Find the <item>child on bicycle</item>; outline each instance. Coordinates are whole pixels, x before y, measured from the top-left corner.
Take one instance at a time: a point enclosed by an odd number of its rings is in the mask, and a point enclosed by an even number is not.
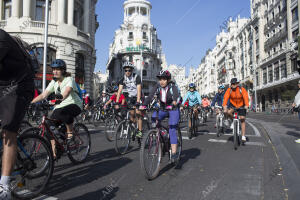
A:
[[[178,145],[177,136],[177,128],[179,124],[180,113],[178,107],[178,103],[180,99],[179,91],[177,87],[171,80],[171,76],[170,72],[166,70],[161,70],[157,76],[159,82],[156,87],[153,88],[149,95],[145,100],[142,106],[140,106],[140,110],[144,110],[150,103],[156,94],[160,103],[160,108],[159,112],[154,112],[152,116],[152,122],[155,123],[156,117],[158,113],[159,124],[165,117],[169,116],[169,130],[172,153],[171,158],[171,163],[174,163],[178,156],[176,152],[177,152],[177,143]]]

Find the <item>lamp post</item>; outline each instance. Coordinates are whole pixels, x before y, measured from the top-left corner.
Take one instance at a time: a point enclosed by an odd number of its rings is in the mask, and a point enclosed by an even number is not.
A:
[[[49,14],[48,16],[49,12],[49,0],[46,0],[46,6],[45,11],[46,9],[45,16],[45,21],[44,38],[44,44],[43,61],[43,81],[42,88],[43,86],[43,91],[45,91],[46,87],[46,75],[47,59],[47,50],[48,34],[48,22]]]

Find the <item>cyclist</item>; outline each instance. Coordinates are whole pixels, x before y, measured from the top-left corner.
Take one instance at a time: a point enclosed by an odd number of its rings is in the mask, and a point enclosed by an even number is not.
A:
[[[171,146],[172,150],[171,160],[172,164],[178,157],[177,153],[177,143],[178,145],[177,136],[177,128],[179,124],[180,113],[178,107],[180,99],[178,87],[171,81],[171,76],[170,72],[166,70],[167,71],[161,70],[157,76],[159,83],[151,91],[149,95],[145,100],[143,104],[140,108],[142,110],[146,108],[146,106],[150,104],[156,94],[158,98],[160,103],[160,108],[164,108],[169,111],[165,111],[161,110],[158,112],[158,116],[159,124],[165,117],[169,116],[169,130]],[[152,116],[152,121],[154,124],[157,114],[155,111]]]
[[[133,72],[134,68],[134,65],[130,62],[126,62],[123,64],[123,68],[125,72],[125,73],[124,77],[120,80],[119,84],[119,88],[116,100],[116,102],[119,102],[123,88],[127,90],[127,93],[128,97],[126,98],[127,102],[128,105],[136,107],[136,106],[140,105],[141,102],[142,92],[141,77]],[[143,137],[142,136],[142,112],[137,109],[130,111],[130,115],[131,121],[136,122],[135,118],[137,117],[139,132],[135,135],[139,138]],[[116,109],[120,108],[117,104]]]
[[[6,32],[0,28],[0,115],[2,130],[2,146],[3,144],[2,163],[0,185],[0,200],[5,199],[11,199],[10,182],[12,170],[15,162],[17,145],[17,132],[20,126],[22,120],[25,115],[28,106],[34,95],[34,72],[30,66],[26,64],[27,60],[25,53],[29,54],[29,45],[26,43],[26,53],[23,48],[22,50],[16,40],[20,40],[11,36]],[[25,44],[22,40],[23,44]]]
[[[295,99],[292,106],[293,106],[293,108],[298,112],[299,120],[300,118],[300,81],[299,79],[298,84],[299,89],[295,97]],[[294,141],[297,143],[300,143],[300,139],[298,139]]]
[[[86,110],[88,110],[92,104],[92,101],[89,94],[85,92],[87,91],[83,90],[84,91],[83,94],[83,108]]]
[[[240,117],[242,132],[242,141],[246,143],[245,131],[246,133],[246,121],[245,123],[247,110],[249,107],[249,97],[247,92],[245,88],[239,86],[239,82],[237,78],[232,78],[230,84],[231,82],[231,87],[227,89],[226,93],[225,93],[223,102],[224,114],[232,119],[233,119],[233,115],[234,109],[237,109]],[[228,127],[228,122],[226,119],[224,122],[225,124],[226,122]],[[228,99],[229,101],[230,99],[229,106],[227,106]]]
[[[115,102],[115,103],[118,101],[116,101],[119,88],[118,86],[114,86],[113,89],[114,93],[111,97],[104,105],[104,109],[108,108],[107,107],[110,103]],[[126,99],[124,95],[122,93],[119,99],[119,102],[118,103],[123,106],[126,105]]]
[[[222,106],[223,105],[223,101],[225,93],[225,87],[224,85],[220,85],[218,88],[218,92],[214,98],[211,104],[212,109],[214,110],[214,109],[216,102],[218,106]],[[219,109],[216,109],[216,113],[217,115],[221,112],[220,111]]]
[[[32,103],[40,102],[48,97],[51,93],[55,93],[56,99],[54,110],[51,116],[51,118],[62,122],[66,124],[67,132],[67,136],[68,142],[72,141],[73,137],[73,126],[74,118],[81,113],[82,107],[82,101],[79,96],[79,92],[77,88],[76,84],[70,73],[66,72],[66,64],[62,59],[58,59],[53,61],[51,65],[53,72],[54,77],[44,92],[33,100]],[[55,141],[51,138],[51,142],[53,153],[54,158],[56,158],[56,152]]]
[[[210,102],[207,95],[203,95],[203,97],[201,105],[207,114],[208,110],[209,112],[209,107],[211,103]]]
[[[196,85],[194,83],[190,83],[189,86],[189,90],[183,99],[182,104],[182,106],[184,106],[187,100],[188,102],[188,106],[189,106],[194,109],[193,110],[196,119],[198,116],[198,112],[199,106],[200,106],[202,101],[201,97],[199,93],[196,89]],[[191,128],[191,122],[189,122],[189,128]],[[182,107],[181,108],[182,110]]]

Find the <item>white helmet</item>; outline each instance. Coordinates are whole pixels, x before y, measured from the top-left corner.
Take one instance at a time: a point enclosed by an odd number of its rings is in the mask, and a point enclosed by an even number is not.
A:
[[[130,68],[134,69],[134,65],[130,62],[127,61],[123,63],[123,69],[126,68]]]

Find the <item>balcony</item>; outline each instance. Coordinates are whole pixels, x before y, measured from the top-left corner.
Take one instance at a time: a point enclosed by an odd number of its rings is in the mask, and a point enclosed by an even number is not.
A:
[[[277,33],[272,37],[268,39],[265,43],[265,49],[266,49],[271,46],[275,43],[279,41],[285,37],[287,36],[287,31],[284,29],[283,29]]]
[[[30,23],[30,27],[33,28],[39,28],[44,29],[45,27],[45,26],[44,22],[40,21],[31,21]],[[57,25],[53,24],[48,24],[49,31],[50,30],[57,30]]]
[[[78,30],[77,31],[77,35],[82,38],[86,40],[89,40],[90,37],[88,36],[90,35],[82,31]]]
[[[7,22],[5,21],[0,21],[0,28],[4,28],[7,24]]]
[[[128,38],[128,41],[133,41],[134,38],[130,36],[128,36],[127,40]]]
[[[270,61],[278,56],[280,56],[282,54],[287,52],[287,50],[286,49],[282,49],[276,52],[270,56],[262,60],[261,65],[262,65]]]

